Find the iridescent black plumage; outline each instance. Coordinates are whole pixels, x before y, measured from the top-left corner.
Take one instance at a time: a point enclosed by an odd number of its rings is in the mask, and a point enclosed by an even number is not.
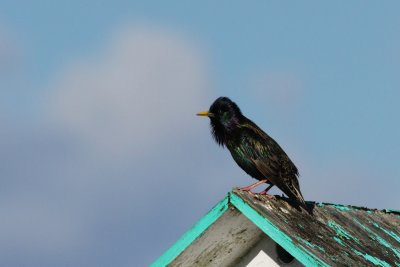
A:
[[[306,207],[304,199],[300,191],[298,180],[298,171],[296,167],[276,141],[263,131],[254,123],[243,115],[238,106],[227,97],[219,97],[211,106],[208,112],[199,113],[198,115],[206,116],[210,117],[212,134],[216,142],[220,145],[227,147],[236,163],[248,174],[254,178],[260,180],[267,180],[268,184],[274,185],[284,192],[287,196],[303,206]]]

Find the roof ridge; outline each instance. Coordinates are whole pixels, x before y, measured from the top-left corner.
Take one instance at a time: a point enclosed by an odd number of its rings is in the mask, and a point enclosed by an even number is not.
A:
[[[356,210],[360,210],[377,212],[381,212],[385,213],[390,214],[400,215],[400,210],[394,209],[390,209],[384,208],[386,209],[371,208],[363,206],[359,206],[350,204],[347,205],[345,204],[336,203],[326,202],[308,201],[304,201],[308,204],[314,205],[319,207],[328,206],[332,206],[338,209],[343,211]],[[274,195],[277,199],[288,200],[289,198],[279,195]],[[237,188],[233,188],[230,193],[234,193],[239,191],[244,192]]]

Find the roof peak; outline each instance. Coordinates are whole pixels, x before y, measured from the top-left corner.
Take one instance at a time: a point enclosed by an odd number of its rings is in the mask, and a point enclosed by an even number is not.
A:
[[[400,215],[398,211],[371,209],[356,206],[327,203],[306,202],[312,209],[312,214],[294,208],[290,203],[290,199],[278,196],[274,199],[240,190],[234,189],[204,216],[179,240],[156,261],[152,266],[164,266],[185,260],[188,254],[193,261],[200,256],[193,252],[197,251],[205,257],[216,257],[213,248],[203,253],[203,248],[195,247],[203,243],[199,241],[214,237],[217,225],[221,225],[225,232],[232,230],[226,220],[220,222],[230,216],[229,222],[243,220],[251,223],[267,236],[283,248],[305,266],[329,266],[341,264],[349,266],[367,266],[372,264],[384,266],[400,266],[400,234],[398,228],[400,224]],[[224,241],[213,239],[212,245],[226,247]],[[228,258],[232,256],[229,252],[217,256]],[[231,243],[237,245],[236,238]]]

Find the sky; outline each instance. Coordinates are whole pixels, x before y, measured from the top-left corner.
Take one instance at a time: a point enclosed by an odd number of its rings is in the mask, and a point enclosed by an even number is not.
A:
[[[211,138],[208,119],[194,116],[199,111],[206,110],[218,96],[228,96],[239,105],[243,113],[278,141],[299,169],[301,189],[306,200],[393,209],[400,209],[398,150],[400,146],[399,104],[400,94],[400,31],[399,2],[378,3],[373,1],[331,2],[308,1],[300,3],[273,1],[235,2],[141,1],[18,1],[2,0],[0,6],[0,218],[0,266],[145,266],[150,264],[234,187],[255,182],[234,163],[228,151],[217,146]],[[271,193],[282,194],[277,188]]]

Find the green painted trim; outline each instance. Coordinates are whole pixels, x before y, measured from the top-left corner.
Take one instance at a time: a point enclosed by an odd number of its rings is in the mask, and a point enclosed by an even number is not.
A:
[[[210,226],[228,209],[229,195],[226,197],[215,206],[204,216],[188,231],[171,247],[159,258],[149,266],[153,267],[166,266],[169,264],[180,254],[198,237]]]
[[[270,237],[277,243],[284,248],[294,257],[306,266],[330,266],[322,261],[317,257],[308,251],[302,249],[294,244],[291,238],[274,225],[272,222],[265,218],[261,215],[234,193],[230,193],[229,197],[231,203],[266,234]]]

